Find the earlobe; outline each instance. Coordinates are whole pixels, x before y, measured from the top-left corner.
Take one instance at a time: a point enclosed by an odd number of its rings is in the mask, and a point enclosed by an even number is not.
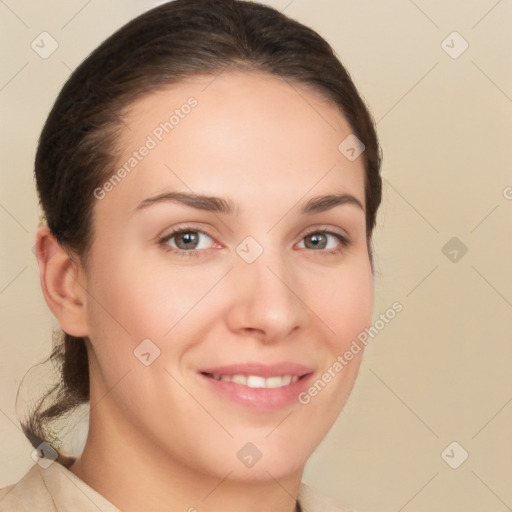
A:
[[[86,292],[80,265],[71,259],[68,253],[58,242],[47,226],[39,228],[36,235],[36,254],[39,270],[41,287],[46,303],[56,318],[61,328],[64,332],[77,337],[87,337],[86,314]]]

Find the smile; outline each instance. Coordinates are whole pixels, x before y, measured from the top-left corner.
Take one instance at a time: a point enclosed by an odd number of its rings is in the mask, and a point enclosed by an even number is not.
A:
[[[213,374],[205,373],[206,376],[218,381],[231,382],[252,388],[261,388],[274,389],[284,387],[296,383],[300,378],[296,375],[289,375],[266,377],[255,375],[246,375],[242,374],[228,375]]]
[[[297,405],[297,396],[307,388],[315,373],[310,367],[290,362],[285,362],[270,364],[251,362],[203,368],[199,371],[200,381],[206,385],[206,391],[224,402],[228,402],[246,408],[262,411],[269,411]]]

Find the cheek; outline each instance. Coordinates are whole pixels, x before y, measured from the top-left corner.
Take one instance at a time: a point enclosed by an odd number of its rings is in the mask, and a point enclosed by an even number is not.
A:
[[[339,353],[362,331],[371,324],[373,309],[373,277],[369,261],[362,258],[356,264],[340,267],[339,271],[326,273],[322,276],[318,276],[309,284],[314,283],[314,292],[309,294],[308,301],[314,307],[314,312],[319,318],[332,336],[327,336],[332,349]]]
[[[115,259],[110,255],[98,253],[95,260],[112,263],[95,264],[90,274],[92,279],[87,283],[89,293],[88,314],[91,339],[113,339],[117,348],[128,345],[131,351],[145,338],[157,340],[166,339],[170,331],[182,331],[199,314],[212,320],[212,313],[222,308],[221,303],[235,297],[237,293],[236,283],[232,283],[232,289],[223,288],[221,297],[218,290],[212,290],[226,271],[224,265],[186,266],[166,266],[161,260],[140,262],[128,249],[117,252],[126,256]],[[338,268],[322,268],[316,267],[314,271],[297,269],[295,276],[300,298],[313,317],[333,335],[326,338],[336,351],[340,350],[370,324],[373,306],[373,281],[369,259],[358,253],[346,263]],[[197,330],[197,322],[192,322]]]
[[[108,361],[112,368],[118,367],[120,371],[134,362],[133,351],[145,338],[151,339],[164,329],[164,282],[148,281],[149,267],[132,263],[129,258],[116,258],[98,251],[95,255],[87,283],[88,291],[87,315],[89,336],[99,360]]]
[[[211,312],[215,309],[215,304],[207,295],[227,270],[216,266],[193,267],[165,265],[160,257],[143,261],[139,258],[129,255],[129,251],[124,251],[125,258],[119,258],[111,265],[96,265],[91,272],[91,279],[88,283],[89,294],[92,299],[88,305],[88,313],[90,337],[99,340],[108,340],[119,355],[121,346],[129,354],[146,338],[153,340],[161,349],[165,344],[167,349],[172,348],[173,353],[178,350],[179,346],[168,347],[168,341],[176,331],[182,334],[191,334],[191,330],[198,329],[197,317],[205,314],[203,302]],[[105,257],[105,261],[113,261],[111,257]],[[100,352],[107,349],[99,346]],[[218,298],[215,292],[211,296]]]

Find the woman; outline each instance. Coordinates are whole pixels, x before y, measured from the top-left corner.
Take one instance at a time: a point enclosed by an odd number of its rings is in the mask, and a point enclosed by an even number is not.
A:
[[[263,5],[233,0],[175,0],[143,14],[112,35],[77,68],[59,94],[41,135],[35,163],[36,182],[47,224],[38,229],[36,244],[43,296],[64,332],[51,357],[62,365],[61,385],[39,403],[22,427],[42,458],[17,484],[0,491],[0,510],[68,510],[309,511],[340,510],[300,483],[305,463],[332,425],[350,394],[361,362],[362,349],[341,360],[371,320],[373,300],[371,237],[381,196],[380,152],[371,117],[348,75],[327,43],[310,29]],[[89,432],[82,454],[75,459],[61,454],[50,422],[90,402]]]

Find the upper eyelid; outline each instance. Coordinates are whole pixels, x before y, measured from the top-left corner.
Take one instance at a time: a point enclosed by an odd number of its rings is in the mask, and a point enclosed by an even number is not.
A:
[[[201,233],[209,237],[214,243],[221,244],[221,243],[217,241],[216,237],[215,237],[203,229],[195,228],[186,226],[182,228],[177,228],[172,230],[167,234],[158,237],[158,241],[162,243],[167,242],[171,239],[182,233],[193,232]],[[196,250],[202,250],[200,249],[193,249]]]
[[[300,243],[307,236],[317,233],[322,233],[340,237],[342,242],[350,242],[351,238],[347,232],[340,228],[335,228],[325,225],[320,225],[312,228],[308,228],[300,233]],[[181,233],[188,232],[198,232],[204,234],[210,238],[214,243],[224,245],[218,241],[216,237],[203,228],[196,227],[191,225],[183,225],[185,226],[173,228],[167,235],[159,236],[158,239],[161,242],[166,242]],[[208,249],[194,249],[185,252],[201,251],[205,251]],[[343,232],[338,232],[337,230],[341,231]]]
[[[333,227],[328,225],[320,225],[311,229],[307,228],[303,233],[302,231],[302,236],[306,236],[310,234],[318,232],[322,232],[330,234],[334,234],[342,236],[349,239],[349,234],[345,229]]]
[[[306,236],[317,233],[321,233],[337,237],[342,244],[350,244],[353,240],[350,234],[346,230],[341,228],[337,228],[327,225],[320,225],[315,227],[301,232],[299,242],[303,241]]]

